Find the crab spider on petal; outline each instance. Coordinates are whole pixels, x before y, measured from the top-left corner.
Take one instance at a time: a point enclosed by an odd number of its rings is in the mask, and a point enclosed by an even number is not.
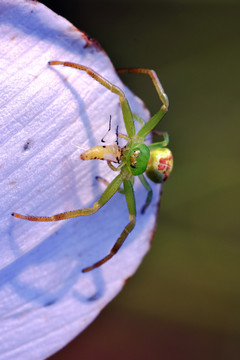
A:
[[[90,266],[83,269],[83,273],[88,272],[104,264],[116,254],[129,234],[134,228],[136,221],[136,213],[135,200],[133,186],[135,176],[138,176],[142,184],[147,191],[147,197],[141,212],[145,212],[152,199],[152,190],[144,174],[152,181],[158,183],[164,182],[168,177],[172,170],[173,166],[173,157],[171,152],[167,147],[169,140],[168,133],[162,133],[163,139],[162,141],[148,145],[144,143],[146,137],[156,126],[168,110],[169,102],[161,84],[156,74],[153,70],[137,68],[118,69],[119,73],[127,72],[145,74],[150,76],[162,103],[160,110],[146,123],[137,115],[133,114],[123,91],[90,68],[76,63],[57,61],[51,61],[48,65],[61,65],[78,69],[84,71],[95,80],[115,94],[118,95],[122,111],[126,132],[126,134],[118,134],[118,136],[126,140],[127,144],[122,148],[118,144],[104,145],[99,145],[87,150],[79,156],[83,160],[87,160],[98,159],[105,160],[110,168],[119,173],[110,183],[98,176],[98,180],[102,181],[107,187],[99,199],[95,202],[91,208],[85,208],[66,212],[50,216],[28,216],[13,212],[12,216],[22,219],[46,222],[63,220],[75,217],[91,215],[96,212],[107,203],[110,198],[118,191],[125,195],[129,213],[129,222],[125,227],[112,248],[106,256]],[[141,123],[141,129],[135,134],[134,119]],[[123,183],[123,189],[119,188]]]

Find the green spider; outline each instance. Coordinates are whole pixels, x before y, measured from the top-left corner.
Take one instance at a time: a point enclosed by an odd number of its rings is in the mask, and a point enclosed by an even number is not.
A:
[[[91,208],[85,208],[78,210],[70,211],[50,216],[27,216],[16,213],[11,214],[15,217],[32,221],[43,221],[45,222],[62,220],[80,216],[90,215],[96,212],[107,203],[112,196],[118,191],[125,194],[129,215],[130,222],[127,224],[107,256],[90,266],[85,268],[81,272],[88,272],[102,265],[114,256],[135,226],[136,218],[135,198],[133,189],[134,177],[137,175],[148,193],[146,201],[141,212],[143,213],[151,202],[152,196],[152,189],[143,174],[145,172],[148,177],[155,183],[160,183],[166,180],[172,170],[173,164],[173,159],[171,151],[167,148],[169,138],[167,133],[162,133],[163,137],[163,141],[148,145],[144,144],[145,137],[152,131],[167,112],[169,104],[168,99],[156,74],[153,70],[137,68],[119,69],[119,73],[125,72],[146,74],[149,75],[163,104],[158,112],[146,123],[136,114],[132,113],[127,100],[122,90],[114,85],[90,68],[76,63],[57,61],[51,61],[48,65],[62,65],[85,71],[89,75],[112,92],[118,95],[121,107],[127,135],[121,134],[117,135],[127,141],[126,145],[122,147],[117,144],[96,146],[84,152],[80,157],[83,160],[99,159],[106,160],[109,167],[114,171],[120,172],[110,184],[99,176],[98,179],[108,186],[99,199],[95,202]],[[135,135],[135,128],[133,118],[142,125],[140,130]],[[123,189],[119,188],[123,182]],[[113,163],[119,164],[115,167]]]

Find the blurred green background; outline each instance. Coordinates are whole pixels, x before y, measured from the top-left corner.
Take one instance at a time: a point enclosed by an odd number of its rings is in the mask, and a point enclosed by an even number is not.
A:
[[[129,280],[121,294],[106,308],[92,325],[68,346],[50,359],[147,359],[240,359],[240,274],[239,177],[240,173],[239,150],[240,112],[239,100],[240,90],[240,4],[236,1],[113,1],[65,1],[42,1],[49,7],[100,42],[116,67],[142,67],[155,69],[170,99],[170,110],[159,126],[159,130],[167,130],[170,135],[170,147],[174,153],[175,165],[172,175],[164,186],[157,226],[151,249],[135,276]],[[148,77],[124,76],[123,81],[144,100],[153,115],[159,108],[159,100]]]

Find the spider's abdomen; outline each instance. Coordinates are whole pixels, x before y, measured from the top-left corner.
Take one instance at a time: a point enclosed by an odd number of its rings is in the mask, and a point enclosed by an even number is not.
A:
[[[173,167],[173,157],[171,151],[167,148],[157,148],[159,149],[154,149],[150,151],[150,156],[146,171],[146,174],[153,182],[158,183],[164,182],[167,179],[171,172]]]
[[[139,145],[135,146],[129,150],[128,158],[127,160],[129,169],[134,176],[138,175],[143,174],[146,170],[150,155],[150,151],[148,147],[144,144],[137,144]]]

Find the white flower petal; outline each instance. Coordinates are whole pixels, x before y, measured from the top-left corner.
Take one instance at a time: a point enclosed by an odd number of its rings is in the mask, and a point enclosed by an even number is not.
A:
[[[154,227],[160,186],[153,185],[154,200],[144,216],[139,211],[146,198],[146,192],[137,179],[135,189],[138,215],[136,227],[117,255],[99,269],[83,274],[81,270],[97,261],[107,254],[128,221],[128,213],[124,196],[118,193],[97,213],[90,216],[63,221],[46,223],[24,221],[11,216],[12,212],[35,215],[49,215],[92,205],[100,196],[104,187],[94,179],[99,174],[110,181],[115,175],[103,161],[80,161],[79,156],[82,151],[77,147],[88,148],[96,145],[107,131],[110,114],[112,119],[111,141],[115,141],[115,126],[120,125],[120,132],[125,132],[118,97],[106,89],[81,71],[63,67],[50,67],[47,61],[54,60],[72,61],[89,66],[124,90],[134,112],[147,119],[149,114],[141,102],[126,89],[117,75],[109,59],[97,43],[91,40],[67,21],[37,2],[24,0],[0,0],[0,32],[1,36],[0,59],[0,121],[1,127],[0,146],[0,237],[1,241],[0,282],[0,359],[42,359],[48,357],[69,342],[93,320],[101,310],[122,288],[126,279],[134,273],[148,249]]]

